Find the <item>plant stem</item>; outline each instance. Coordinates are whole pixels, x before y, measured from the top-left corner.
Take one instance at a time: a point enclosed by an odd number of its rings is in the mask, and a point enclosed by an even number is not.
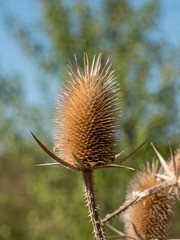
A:
[[[158,192],[160,192],[165,190],[169,191],[167,190],[174,187],[178,184],[180,185],[180,180],[178,180],[178,182],[171,181],[162,183],[151,188],[145,190],[139,193],[139,196],[136,196],[130,200],[126,201],[125,202],[124,204],[119,207],[120,208],[111,213],[106,215],[107,216],[102,219],[101,220],[101,224],[103,225],[107,222],[108,222],[113,218],[117,216],[130,207],[138,203],[149,196],[150,196]]]
[[[96,206],[94,189],[93,176],[93,171],[91,170],[84,170],[83,173],[84,182],[85,188],[85,192],[87,200],[89,211],[91,218],[92,223],[93,225],[95,236],[97,240],[106,240],[107,238],[105,233],[104,228],[101,223],[99,218],[98,211],[97,207]]]

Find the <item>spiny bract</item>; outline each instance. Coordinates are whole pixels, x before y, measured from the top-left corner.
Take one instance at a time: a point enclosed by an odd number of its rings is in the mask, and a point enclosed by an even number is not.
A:
[[[179,177],[180,175],[180,148],[178,148],[175,152],[174,157],[177,170],[177,173]],[[173,171],[173,163],[172,159],[170,159],[169,166],[170,170]]]
[[[133,227],[132,222],[134,224],[139,234],[145,239],[157,239],[159,240],[167,238],[167,236],[171,220],[173,202],[173,197],[168,190],[162,190],[162,191],[155,193],[136,204],[127,210],[124,217],[125,225],[125,229],[127,234],[132,237],[137,237]],[[141,172],[136,175],[134,179],[130,183],[127,195],[127,199],[131,199],[133,192],[142,191],[156,186],[162,182],[157,179],[156,175],[157,171],[157,164],[153,164],[152,169],[149,166]]]
[[[101,54],[99,54],[96,61],[94,56],[91,68],[89,65],[88,55],[84,55],[84,72],[82,72],[78,64],[76,56],[75,57],[76,69],[74,70],[70,62],[67,69],[68,77],[67,82],[60,94],[58,100],[55,121],[55,146],[60,157],[74,166],[77,167],[77,162],[72,155],[75,155],[86,166],[90,168],[96,165],[104,165],[113,161],[115,153],[115,149],[117,142],[118,118],[117,118],[119,111],[118,101],[119,93],[116,82],[114,80],[113,71],[110,71],[110,66],[108,60],[101,71]]]

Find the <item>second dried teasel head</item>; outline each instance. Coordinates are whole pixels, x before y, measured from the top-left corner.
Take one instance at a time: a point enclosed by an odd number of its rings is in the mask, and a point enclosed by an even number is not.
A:
[[[126,211],[124,216],[125,228],[127,234],[132,237],[136,238],[141,235],[140,239],[163,239],[167,238],[168,233],[169,229],[171,223],[172,209],[174,203],[174,199],[168,188],[149,195],[145,199],[141,200],[136,204],[131,207]],[[157,170],[157,164],[153,163],[151,167],[148,165],[142,169],[142,171],[137,173],[130,183],[129,188],[127,192],[127,199],[131,199],[134,194],[140,194],[142,191],[154,188],[162,182],[157,176],[158,171]]]

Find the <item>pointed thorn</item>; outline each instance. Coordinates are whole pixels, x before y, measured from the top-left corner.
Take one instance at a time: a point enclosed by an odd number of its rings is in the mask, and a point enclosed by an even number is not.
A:
[[[133,168],[121,165],[115,164],[105,164],[107,165],[95,166],[94,169],[110,168],[112,167],[116,168],[114,167],[118,168],[122,168],[130,170],[136,170]]]
[[[132,225],[135,232],[138,238],[138,239],[143,240],[144,240],[140,233],[138,232],[136,227],[134,223],[132,221]]]
[[[35,140],[38,144],[44,151],[45,152],[52,158],[64,166],[71,169],[78,170],[77,168],[76,168],[72,165],[66,162],[58,157],[46,148],[42,142],[37,138],[36,137],[31,131],[30,132]]]
[[[106,227],[107,226],[116,233],[120,235],[120,236],[124,236],[124,233],[121,232],[117,229],[110,225],[111,224],[106,223]]]
[[[42,164],[37,164],[34,166],[48,166],[61,165],[60,163],[46,163]]]
[[[85,167],[83,163],[77,156],[72,153],[73,156],[75,160],[80,167],[81,169],[85,169]]]
[[[177,197],[180,202],[180,187],[177,182]]]
[[[154,150],[160,161],[162,166],[167,174],[171,176],[172,174],[172,172],[170,170],[168,165],[164,159],[158,151],[152,142],[151,143],[151,144]]]
[[[141,149],[145,143],[149,140],[151,135],[143,142],[143,143],[132,152],[117,162],[117,163],[121,163],[134,155],[137,151]]]
[[[175,160],[174,151],[173,153],[172,147],[169,141],[169,147],[171,156],[171,160],[173,163],[173,168],[176,179],[178,177],[177,168]]]
[[[124,150],[119,153],[115,155],[115,160],[122,154],[124,153]]]

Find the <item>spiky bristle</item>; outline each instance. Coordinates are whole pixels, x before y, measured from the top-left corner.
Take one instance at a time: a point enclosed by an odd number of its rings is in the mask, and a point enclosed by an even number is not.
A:
[[[175,155],[175,161],[177,169],[177,173],[179,177],[180,175],[180,148],[176,150]]]
[[[99,54],[96,61],[94,56],[91,68],[89,65],[88,55],[84,55],[84,74],[81,70],[77,62],[77,59],[75,55],[76,68],[75,72],[70,64],[68,67],[68,82],[63,91],[60,92],[60,96],[58,100],[55,122],[55,143],[58,154],[66,161],[75,166],[78,164],[73,155],[77,156],[77,158],[81,160],[84,165],[89,167],[109,163],[114,159],[115,153],[117,129],[117,114],[119,110],[117,93],[117,86],[113,76],[113,71],[110,71],[110,66],[107,61],[101,72],[101,54]]]
[[[179,148],[175,151],[174,156],[174,158],[176,166],[177,175],[180,176],[180,148]],[[172,159],[170,159],[169,166],[170,170],[173,171],[173,163]]]
[[[138,237],[134,230],[133,225],[134,224],[139,234],[145,239],[165,239],[167,236],[171,220],[173,201],[173,196],[166,190],[158,192],[149,196],[143,200],[133,206],[127,210],[124,217],[125,225],[125,229],[127,234],[132,237]],[[130,184],[127,195],[127,199],[131,199],[133,192],[142,191],[154,187],[160,183],[156,176],[157,170],[157,166],[158,165],[154,164],[151,171],[149,167],[141,172],[137,174]]]

